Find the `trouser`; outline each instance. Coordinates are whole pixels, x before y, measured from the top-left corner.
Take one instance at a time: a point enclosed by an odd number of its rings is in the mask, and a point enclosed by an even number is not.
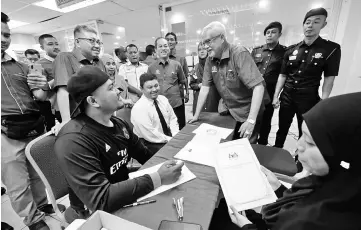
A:
[[[49,203],[48,202],[45,187],[39,176],[26,158],[25,153],[25,149],[27,144],[34,139],[33,137],[20,140],[9,139],[5,134],[1,133],[1,177],[2,181],[7,188],[7,192],[12,206],[15,212],[22,218],[25,225],[28,226],[38,222],[44,218],[44,214],[37,209]]]
[[[51,105],[50,101],[37,101],[37,105],[38,104],[40,109],[40,113],[44,116],[45,120],[45,124],[47,132],[48,130],[49,132],[54,125],[55,127],[55,116],[52,112]]]
[[[81,211],[85,209],[84,207],[84,203],[80,200],[72,189],[71,189],[69,185],[68,187],[69,199],[71,208],[72,208],[77,211]],[[61,115],[59,111],[56,111],[55,114],[55,116],[59,122],[62,122]]]
[[[177,107],[173,108],[174,112],[177,117],[178,122],[179,126],[179,130],[180,130],[184,127],[186,123],[185,112],[185,104],[183,103],[182,105]]]
[[[272,119],[274,111],[274,106],[273,108],[272,101],[265,106],[265,111],[264,111],[261,123],[260,131],[259,135],[258,144],[267,145],[268,143],[268,139],[271,128]],[[267,84],[267,89],[268,93],[272,100],[274,94],[276,85],[274,84]]]
[[[141,139],[143,143],[148,149],[152,154],[152,156],[160,150],[166,143],[153,143],[146,140],[142,138]]]
[[[298,123],[299,139],[302,135],[302,125],[303,119],[302,115],[307,112],[316,104],[321,100],[318,93],[318,87],[308,88],[299,89],[291,88],[285,86],[281,95],[280,99],[279,122],[279,129],[276,136],[275,147],[283,148],[290,126],[292,123],[294,115],[296,114]]]
[[[257,142],[259,132],[261,124],[261,120],[262,119],[257,119],[255,124],[254,129],[252,133],[250,139],[249,137],[249,142],[252,144],[256,144]],[[234,128],[232,140],[240,139],[240,134],[239,130],[242,125],[245,122],[239,122],[237,121],[235,128]],[[260,115],[259,115],[259,118],[263,117]]]

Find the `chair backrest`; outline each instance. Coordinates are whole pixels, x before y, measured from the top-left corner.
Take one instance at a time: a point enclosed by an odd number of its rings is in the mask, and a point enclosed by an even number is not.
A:
[[[53,196],[56,200],[68,194],[68,184],[58,162],[57,156],[55,154],[54,150],[54,146],[56,138],[51,132],[49,132],[35,139],[28,144],[25,151],[26,156],[29,161],[39,175],[43,182],[50,196]]]

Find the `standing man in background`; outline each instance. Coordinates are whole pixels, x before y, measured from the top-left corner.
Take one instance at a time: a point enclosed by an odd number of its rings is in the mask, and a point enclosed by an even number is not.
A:
[[[185,104],[186,103],[189,101],[188,84],[188,77],[189,71],[187,63],[186,58],[176,53],[176,46],[178,43],[176,34],[172,32],[168,32],[165,37],[169,44],[170,52],[169,57],[170,59],[178,61],[181,65],[185,76],[186,83],[184,87],[186,88],[186,94],[184,94],[184,89],[182,85],[180,85],[181,89],[181,95],[184,100]]]
[[[237,122],[234,131],[233,139],[245,138],[249,138],[251,143],[256,143],[259,131],[260,124],[259,113],[263,113],[264,84],[264,80],[250,54],[246,48],[228,43],[226,39],[226,31],[225,26],[221,23],[216,21],[209,24],[203,29],[202,36],[203,42],[208,52],[208,57],[205,64],[202,85],[199,95],[196,111],[190,123],[197,121],[209,93],[210,86],[215,85],[220,95],[228,108],[230,113]]]
[[[120,66],[118,76],[115,77],[115,81],[118,86],[119,78],[120,77],[126,81],[127,81],[128,85],[129,92],[132,93],[131,99],[135,102],[141,97],[142,93],[140,85],[140,81],[139,79],[142,74],[147,72],[148,68],[146,64],[139,62],[139,53],[138,48],[137,46],[133,44],[129,44],[126,48],[126,53],[128,60],[128,62]]]
[[[37,63],[42,65],[44,73],[47,78],[48,82],[52,81],[54,80],[53,73],[53,64],[54,60],[60,51],[58,42],[56,38],[49,34],[43,34],[38,39],[40,46],[45,52],[44,57],[40,59]],[[38,102],[41,111],[45,118],[45,122],[47,131],[50,131],[55,124],[55,115],[53,114],[52,107],[54,108],[56,100],[56,93],[49,96],[48,101]],[[58,118],[58,120],[60,119],[62,118]]]
[[[115,49],[114,52],[115,54],[118,58],[120,62],[119,63],[118,69],[120,65],[127,63],[127,59],[126,52],[125,48],[123,46],[119,46],[121,47]]]
[[[279,43],[279,39],[282,34],[282,24],[278,22],[271,22],[264,30],[264,35],[266,39],[266,44],[254,48],[252,52],[252,56],[266,83],[266,88],[269,95],[272,99],[274,94],[277,81],[278,77],[281,70],[283,59],[284,54],[287,48]],[[271,128],[272,117],[274,112],[274,109],[271,101],[265,105],[265,110],[263,114],[259,136],[258,140],[258,144],[267,145],[268,143],[268,138]]]
[[[156,57],[155,49],[154,45],[148,45],[146,46],[146,50],[147,58],[142,62],[148,65],[149,66],[154,62],[155,62],[157,58]]]
[[[279,128],[276,139],[275,147],[283,148],[284,143],[294,116],[296,114],[298,122],[299,138],[302,134],[301,127],[303,120],[302,115],[308,111],[316,104],[320,101],[320,99],[318,91],[322,74],[324,75],[324,82],[322,88],[322,99],[328,98],[331,92],[335,78],[338,74],[341,55],[340,45],[331,41],[325,40],[319,36],[320,32],[327,24],[326,20],[327,16],[327,11],[323,8],[319,8],[308,11],[304,19],[303,24],[304,39],[299,43],[288,47],[285,53],[281,71],[277,84],[273,99],[273,104],[276,109],[280,106],[279,117]],[[278,98],[281,90],[283,90],[279,100]]]
[[[37,50],[33,49],[29,49],[25,50],[24,54],[26,58],[27,63],[24,64],[28,64],[28,65],[36,63],[40,58],[40,54]]]

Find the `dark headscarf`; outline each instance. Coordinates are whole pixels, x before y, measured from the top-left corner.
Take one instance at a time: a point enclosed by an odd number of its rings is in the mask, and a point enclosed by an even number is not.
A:
[[[292,185],[292,188],[286,191],[283,196],[274,203],[267,206],[263,209],[264,218],[269,229],[276,230],[350,230],[361,230],[361,126],[361,92],[333,97],[320,102],[311,109],[308,113],[304,114],[304,119],[308,127],[314,141],[329,166],[329,173],[325,176],[319,176],[313,175],[299,180]],[[349,163],[349,170],[340,166],[341,161]]]

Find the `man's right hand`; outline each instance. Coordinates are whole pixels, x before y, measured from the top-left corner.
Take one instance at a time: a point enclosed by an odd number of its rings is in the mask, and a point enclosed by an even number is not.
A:
[[[181,175],[183,164],[184,166],[184,162],[181,162],[177,164],[177,161],[175,160],[168,160],[170,161],[166,161],[158,170],[158,173],[161,179],[161,184],[164,185],[171,184],[177,181]]]
[[[198,121],[199,119],[199,117],[198,116],[194,116],[187,122],[189,123],[193,123]]]
[[[272,104],[275,109],[279,108],[280,104],[279,98],[278,97],[274,97],[272,103]]]

